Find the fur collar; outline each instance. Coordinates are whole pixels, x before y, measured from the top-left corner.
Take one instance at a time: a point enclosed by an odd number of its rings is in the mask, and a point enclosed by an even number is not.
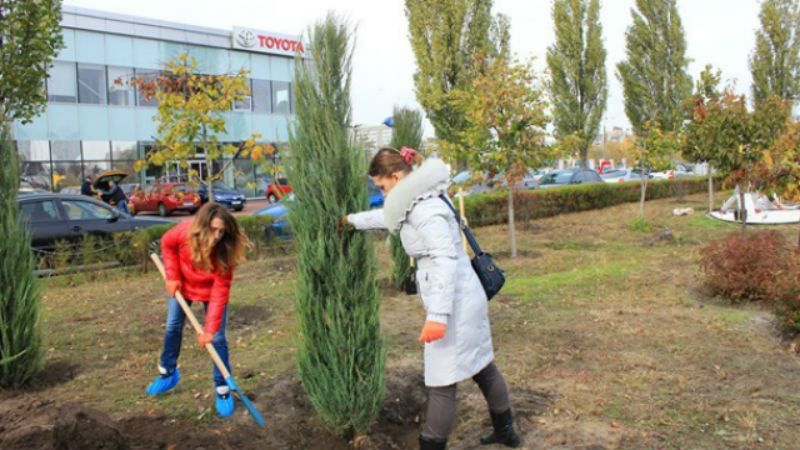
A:
[[[419,201],[447,192],[450,181],[450,167],[441,160],[432,158],[426,160],[417,168],[399,182],[386,197],[384,204],[384,214],[385,222],[390,232],[396,232],[400,229],[408,214]]]

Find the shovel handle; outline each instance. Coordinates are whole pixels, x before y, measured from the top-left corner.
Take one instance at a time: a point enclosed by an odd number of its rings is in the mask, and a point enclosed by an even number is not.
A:
[[[190,308],[185,299],[180,291],[176,291],[175,297],[185,314],[189,319],[197,334],[203,334],[204,330]],[[230,372],[228,371],[212,343],[207,343],[205,347],[219,371],[226,379],[230,378]],[[166,280],[166,272],[160,257],[156,254],[152,252],[151,258],[164,279]]]

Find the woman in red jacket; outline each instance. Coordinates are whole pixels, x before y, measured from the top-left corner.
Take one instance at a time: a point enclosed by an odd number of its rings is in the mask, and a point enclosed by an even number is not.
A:
[[[159,367],[159,374],[147,389],[147,393],[154,396],[167,392],[177,385],[180,377],[177,365],[185,319],[185,315],[174,296],[179,290],[189,302],[202,302],[205,310],[204,333],[196,336],[201,347],[211,342],[230,372],[228,348],[225,333],[229,292],[235,267],[244,257],[244,249],[250,243],[234,218],[225,207],[215,203],[208,203],[199,210],[193,219],[182,222],[171,229],[162,237],[161,244],[162,255],[166,273],[166,288],[169,295],[165,336]],[[213,373],[215,384],[216,409],[220,416],[227,417],[233,413],[234,403],[223,375],[214,367]]]

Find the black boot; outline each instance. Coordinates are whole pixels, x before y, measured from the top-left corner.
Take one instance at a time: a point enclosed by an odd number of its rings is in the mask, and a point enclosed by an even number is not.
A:
[[[483,445],[495,444],[495,443],[504,445],[508,447],[515,448],[520,445],[520,439],[514,430],[511,409],[499,414],[490,413],[493,425],[494,432],[481,438],[479,442]]]
[[[421,436],[419,438],[420,450],[445,450],[447,442],[446,440],[441,441],[437,440],[431,440]]]

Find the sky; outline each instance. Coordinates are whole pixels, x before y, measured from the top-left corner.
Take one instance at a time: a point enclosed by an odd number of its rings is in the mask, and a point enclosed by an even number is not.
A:
[[[300,34],[331,11],[347,18],[356,28],[356,42],[354,58],[352,96],[354,124],[377,125],[390,115],[394,106],[420,107],[414,95],[413,77],[416,67],[409,40],[402,0],[168,0],[64,0],[65,5],[89,8],[227,30],[239,26],[288,34]],[[690,74],[694,80],[707,63],[721,70],[724,83],[734,84],[738,92],[749,95],[751,79],[747,61],[753,49],[758,25],[759,0],[677,0],[686,35]],[[550,0],[494,0],[494,12],[507,14],[511,20],[511,51],[521,59],[534,58],[534,66],[541,72],[546,68],[545,55],[554,38]],[[635,0],[601,0],[601,13],[609,89],[608,103],[602,127],[630,127],[624,112],[622,88],[616,76],[616,64],[625,58],[625,32],[631,21],[631,10]],[[426,120],[425,137],[432,137],[435,131]]]

